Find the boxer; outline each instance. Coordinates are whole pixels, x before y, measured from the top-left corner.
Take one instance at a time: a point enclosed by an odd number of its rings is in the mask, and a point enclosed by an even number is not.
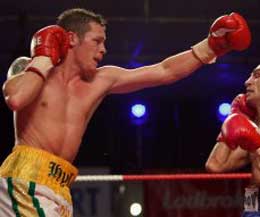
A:
[[[251,164],[252,177],[250,181],[250,184],[245,190],[244,211],[242,215],[244,217],[256,217],[260,216],[259,197],[260,175],[260,169],[259,165],[260,159],[260,132],[259,128],[260,124],[260,65],[254,69],[249,78],[245,81],[246,90],[246,94],[239,94],[233,101],[231,108],[231,113],[225,120],[221,128],[221,131],[217,139],[217,141],[206,163],[206,169],[210,172],[222,172],[231,171],[242,167],[248,164]]]
[[[169,57],[156,64],[134,69],[129,69],[113,66],[98,67],[106,52],[105,42],[106,38],[106,22],[101,16],[87,10],[78,8],[64,11],[58,18],[57,24],[42,28],[34,34],[31,45],[31,60],[25,68],[19,75],[8,78],[3,85],[3,92],[8,107],[14,112],[15,130],[15,144],[13,150],[0,167],[0,216],[46,216],[50,217],[59,216],[72,216],[72,203],[70,193],[70,186],[77,174],[77,169],[73,165],[73,161],[77,154],[84,134],[92,115],[106,95],[127,93],[149,87],[173,83],[191,74],[204,64],[214,62],[216,58],[234,50],[239,51],[246,49],[251,43],[251,33],[246,21],[241,15],[234,13],[222,16],[213,23],[206,39],[194,45],[191,49]]]

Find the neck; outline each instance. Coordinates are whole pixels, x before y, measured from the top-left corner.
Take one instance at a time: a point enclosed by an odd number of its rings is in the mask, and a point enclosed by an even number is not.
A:
[[[259,128],[260,126],[260,106],[259,106],[257,107],[256,108],[256,115],[254,121]]]
[[[63,83],[69,83],[70,81],[80,77],[80,71],[79,66],[78,68],[69,56],[62,62],[62,63],[55,67],[54,72],[53,71],[54,76],[63,81]]]

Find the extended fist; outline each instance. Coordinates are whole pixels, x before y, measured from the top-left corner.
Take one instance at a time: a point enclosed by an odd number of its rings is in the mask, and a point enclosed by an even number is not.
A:
[[[32,57],[41,56],[45,56],[50,58],[52,62],[53,66],[59,63],[62,59],[64,59],[68,51],[69,45],[69,38],[67,32],[61,27],[57,25],[52,25],[41,29],[34,34],[31,44],[31,55]]]
[[[250,46],[251,40],[251,35],[250,30],[245,20],[242,16],[237,13],[231,13],[230,15],[226,15],[222,16],[215,20],[215,22],[211,25],[208,37],[202,41],[194,45],[192,49],[194,56],[202,62],[207,64],[216,62],[216,57],[223,55],[232,50],[242,51]]]
[[[226,15],[222,16],[215,20],[215,22],[211,25],[208,40],[209,45],[218,57],[219,56],[223,55],[228,52],[232,50],[242,51],[243,50],[249,47],[249,46],[251,42],[251,35],[250,30],[246,21],[242,16],[237,13],[231,13],[230,15]]]

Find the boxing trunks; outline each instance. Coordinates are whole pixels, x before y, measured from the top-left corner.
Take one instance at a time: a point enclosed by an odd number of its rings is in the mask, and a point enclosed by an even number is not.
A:
[[[242,217],[260,217],[260,211],[259,188],[255,187],[248,187],[250,188],[245,188],[244,208],[244,213],[243,211]]]
[[[78,170],[67,161],[45,151],[24,145],[17,145],[3,163],[0,168],[0,217],[71,217],[73,212],[72,205],[72,201],[70,191],[70,186],[77,176]]]

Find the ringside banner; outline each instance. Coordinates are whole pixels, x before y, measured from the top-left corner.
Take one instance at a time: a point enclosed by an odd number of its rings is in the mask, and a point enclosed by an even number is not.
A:
[[[166,217],[181,217],[185,216],[194,217],[235,217],[240,216],[243,210],[244,188],[248,181],[246,180],[200,180],[189,180],[185,181],[149,181],[144,184],[145,216],[153,217],[157,217],[161,216]]]

